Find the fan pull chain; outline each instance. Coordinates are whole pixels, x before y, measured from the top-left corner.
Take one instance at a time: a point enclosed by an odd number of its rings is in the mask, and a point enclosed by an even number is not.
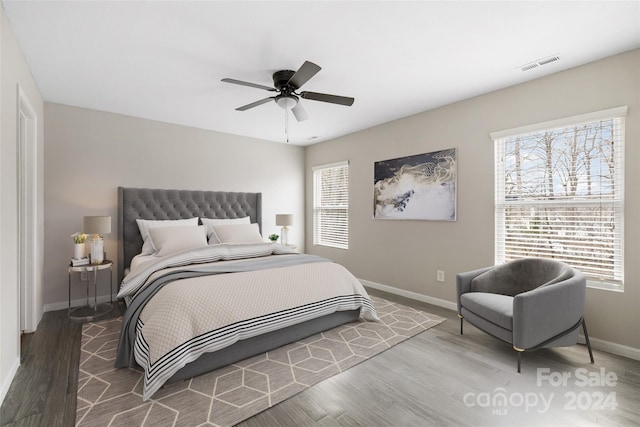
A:
[[[289,143],[288,123],[288,111],[285,107],[284,111],[285,119],[285,127],[286,143]]]

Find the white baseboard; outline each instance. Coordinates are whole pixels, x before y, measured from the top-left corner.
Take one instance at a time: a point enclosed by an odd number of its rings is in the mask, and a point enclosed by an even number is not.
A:
[[[414,292],[404,290],[394,287],[374,282],[368,281],[363,279],[359,279],[363,286],[368,287],[401,296],[442,307],[450,310],[457,311],[457,304],[453,302],[437,298],[432,297]]]
[[[63,301],[49,304],[45,304],[44,309],[45,312],[66,309],[68,308],[68,301]],[[71,301],[71,307],[78,307],[86,305],[86,298],[79,298]],[[108,294],[103,296],[98,296],[97,301],[99,303],[105,303],[110,301]],[[114,302],[118,300],[114,295],[112,299]],[[93,303],[93,299],[92,296],[89,300],[92,305]]]
[[[359,279],[364,286],[427,303],[452,310],[457,312],[457,305],[456,303],[404,290],[374,282],[368,281],[363,279]],[[589,337],[592,348],[635,360],[640,360],[640,349],[596,338]],[[580,335],[579,338],[580,342],[585,343],[584,336]]]
[[[613,354],[625,357],[631,359],[640,361],[640,349],[631,347],[616,343],[596,338],[590,337],[590,341],[592,348],[607,352]],[[581,333],[578,338],[580,343],[585,343],[585,338]]]
[[[20,365],[20,359],[18,356],[15,360],[13,365],[8,375],[4,380],[2,384],[2,388],[0,390],[0,404],[3,402],[14,378]]]

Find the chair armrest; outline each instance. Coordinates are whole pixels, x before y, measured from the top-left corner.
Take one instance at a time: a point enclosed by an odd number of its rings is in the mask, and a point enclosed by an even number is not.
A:
[[[481,274],[490,270],[495,267],[491,266],[467,272],[459,273],[456,276],[457,299],[458,311],[459,316],[461,312],[460,296],[465,293],[470,292],[470,287],[472,279],[480,275]]]
[[[583,316],[586,296],[586,280],[580,272],[576,272],[576,275],[566,280],[516,295],[513,302],[513,346],[527,350],[533,348],[576,325]]]

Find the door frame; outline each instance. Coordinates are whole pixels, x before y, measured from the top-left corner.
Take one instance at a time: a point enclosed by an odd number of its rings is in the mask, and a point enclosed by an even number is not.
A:
[[[20,332],[32,332],[36,330],[38,322],[37,296],[38,276],[38,224],[37,217],[38,207],[37,203],[38,185],[37,137],[38,121],[36,112],[22,88],[18,84],[17,93],[17,184],[18,258],[18,311]]]

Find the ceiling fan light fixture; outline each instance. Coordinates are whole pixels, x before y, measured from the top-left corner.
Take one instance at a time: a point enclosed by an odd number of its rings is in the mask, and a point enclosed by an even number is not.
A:
[[[222,82],[261,89],[272,92],[280,92],[275,96],[265,98],[237,108],[236,111],[245,111],[273,101],[285,110],[285,123],[288,118],[290,111],[299,123],[300,122],[307,120],[308,116],[299,98],[301,98],[333,104],[348,106],[354,105],[354,98],[334,95],[323,93],[305,91],[297,93],[298,90],[310,79],[318,73],[321,69],[318,65],[306,60],[297,71],[287,70],[280,70],[273,73],[272,77],[274,84],[274,88],[258,84],[230,78],[223,78]]]
[[[282,108],[286,110],[290,110],[298,104],[298,97],[293,95],[280,95],[275,98],[277,104]]]

